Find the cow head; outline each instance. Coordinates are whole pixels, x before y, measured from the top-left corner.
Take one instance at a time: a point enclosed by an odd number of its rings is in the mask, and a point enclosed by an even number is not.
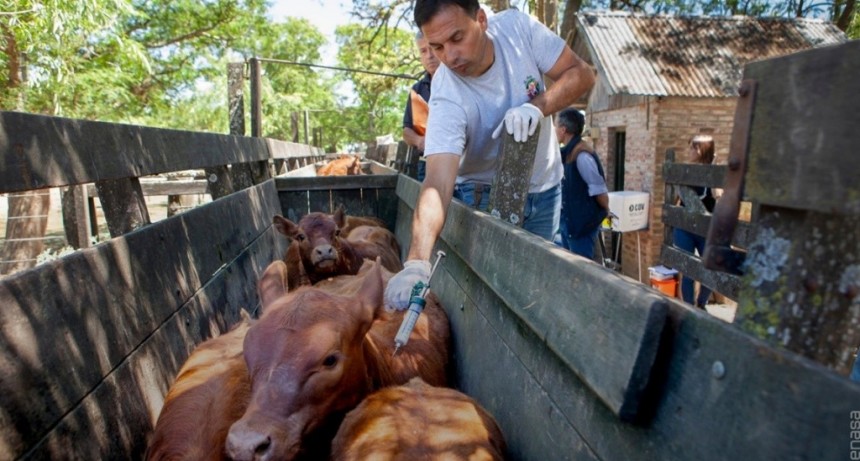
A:
[[[298,243],[302,262],[309,273],[313,273],[321,277],[338,274],[341,270],[338,264],[343,244],[340,237],[341,229],[346,222],[342,212],[329,215],[324,213],[314,212],[306,215],[296,224],[280,215],[276,215],[273,219],[273,224],[278,231]]]
[[[354,156],[352,161],[347,167],[347,175],[361,175],[362,173],[360,159],[358,156]]]
[[[358,404],[371,388],[363,347],[364,338],[377,315],[383,315],[382,301],[383,283],[379,262],[367,273],[355,296],[340,296],[312,287],[305,287],[290,293],[278,284],[284,279],[285,266],[278,262],[269,267],[275,272],[270,277],[269,268],[260,283],[263,315],[245,336],[244,354],[252,384],[252,395],[247,411],[231,428],[227,438],[227,454],[237,461],[291,460],[301,451],[302,442]]]

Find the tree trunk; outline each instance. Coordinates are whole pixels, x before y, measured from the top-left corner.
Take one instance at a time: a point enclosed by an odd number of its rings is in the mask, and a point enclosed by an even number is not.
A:
[[[838,15],[838,17],[835,17],[835,24],[841,31],[845,32],[851,24],[852,19],[855,11],[856,5],[856,0],[846,0],[845,3],[844,8]],[[834,3],[834,14],[837,10],[836,7],[836,3]]]
[[[8,214],[5,241],[0,252],[0,276],[35,267],[36,258],[44,249],[44,237],[47,226],[47,217],[50,207],[50,196],[48,189],[36,191],[27,191],[8,195]]]
[[[572,46],[576,36],[576,22],[577,14],[580,9],[582,4],[582,0],[567,0],[561,24],[560,35],[568,45]]]
[[[558,15],[558,4],[557,0],[537,0],[536,11],[536,15],[539,21],[540,21],[550,29],[554,31],[557,31]]]

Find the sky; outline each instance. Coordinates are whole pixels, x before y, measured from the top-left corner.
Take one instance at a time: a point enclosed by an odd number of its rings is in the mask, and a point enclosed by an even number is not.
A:
[[[328,45],[322,50],[323,60],[321,64],[330,65],[336,65],[336,57],[337,47],[335,43],[335,30],[337,26],[354,22],[349,13],[352,6],[352,0],[272,0],[269,13],[274,20],[279,22],[288,17],[299,17],[307,19],[323,33],[328,41]]]

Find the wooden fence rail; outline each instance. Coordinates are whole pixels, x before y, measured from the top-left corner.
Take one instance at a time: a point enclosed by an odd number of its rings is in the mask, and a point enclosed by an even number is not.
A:
[[[115,237],[151,223],[145,197],[152,195],[176,195],[207,193],[216,199],[265,180],[273,172],[277,174],[324,159],[324,153],[321,148],[270,139],[176,130],[54,117],[25,113],[0,111],[0,194],[46,189],[54,187],[63,188],[63,221],[68,243],[76,248],[88,247],[95,230],[93,197],[99,196],[111,236]],[[34,220],[37,225],[7,226],[6,240],[0,253],[0,274],[32,266],[41,248],[40,238],[44,237],[44,224]],[[201,170],[206,172],[205,179],[191,182],[149,182],[140,178],[185,170]],[[252,174],[255,170],[246,166],[270,164],[268,173]],[[31,213],[22,210],[13,211],[22,224]],[[16,263],[18,259],[27,260],[24,265]]]
[[[737,300],[740,287],[740,276],[705,269],[700,255],[696,256],[673,246],[673,229],[678,228],[703,237],[707,236],[712,214],[707,212],[700,200],[685,200],[686,206],[675,205],[675,198],[681,193],[683,188],[698,187],[721,188],[724,183],[728,166],[722,165],[681,164],[675,162],[675,151],[670,149],[666,154],[666,160],[663,166],[663,175],[666,186],[665,200],[662,221],[665,227],[664,242],[661,248],[661,264],[672,268],[733,300]],[[732,243],[736,248],[743,249],[749,248],[751,227],[747,216],[747,221],[740,221]]]

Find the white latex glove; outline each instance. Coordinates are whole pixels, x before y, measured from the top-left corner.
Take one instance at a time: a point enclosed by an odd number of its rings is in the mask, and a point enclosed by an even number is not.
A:
[[[503,120],[493,133],[491,138],[496,139],[501,133],[502,126],[504,125],[508,134],[512,134],[516,142],[525,142],[529,136],[533,135],[538,125],[538,123],[544,116],[540,109],[530,103],[526,103],[520,106],[512,108],[507,111]]]
[[[404,310],[409,307],[410,295],[415,284],[420,281],[424,283],[425,285],[429,283],[431,268],[430,262],[425,260],[409,260],[404,265],[404,269],[393,276],[389,281],[384,293],[384,303],[389,309],[398,310]]]

